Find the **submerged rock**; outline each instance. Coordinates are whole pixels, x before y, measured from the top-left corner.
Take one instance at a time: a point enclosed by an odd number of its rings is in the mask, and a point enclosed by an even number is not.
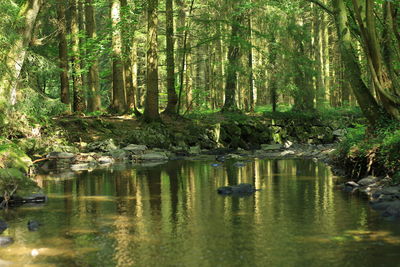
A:
[[[11,237],[5,236],[0,236],[0,246],[3,247],[7,246],[13,243],[14,241],[15,240]]]
[[[0,220],[0,234],[4,232],[8,227],[8,224],[4,221]]]
[[[232,186],[229,186],[219,187],[217,190],[218,193],[222,195],[236,195],[240,196],[241,195],[246,196],[244,195],[249,195],[260,189],[256,189],[253,185],[244,183],[241,184],[236,185]]]
[[[38,222],[33,220],[29,220],[27,224],[28,230],[31,231],[37,231],[41,225],[42,224]]]

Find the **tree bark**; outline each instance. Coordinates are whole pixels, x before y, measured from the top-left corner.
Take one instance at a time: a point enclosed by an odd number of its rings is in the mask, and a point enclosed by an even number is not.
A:
[[[72,49],[71,64],[72,68],[73,88],[73,112],[85,112],[86,106],[83,88],[82,73],[80,62],[81,61],[80,54],[79,28],[78,17],[78,11],[77,0],[70,0],[70,7],[71,11],[70,20],[71,35]]]
[[[352,43],[347,15],[347,11],[344,0],[333,0],[335,24],[336,24],[342,57],[346,69],[345,73],[345,77],[349,82],[352,90],[363,113],[369,121],[371,125],[375,125],[381,117],[380,112],[380,108],[367,86],[365,84],[361,77],[361,70],[360,70]]]
[[[147,35],[148,40],[147,61],[147,88],[145,105],[144,116],[144,120],[147,122],[160,121],[159,108],[159,102],[158,73],[158,56],[157,52],[158,48],[157,34],[158,18],[158,14],[157,10],[158,4],[158,0],[148,0],[147,3],[148,4],[147,11],[148,30]]]
[[[227,74],[225,88],[225,102],[221,112],[234,112],[239,110],[237,105],[236,96],[236,90],[238,78],[238,69],[240,66],[240,58],[241,54],[240,39],[242,36],[240,28],[244,18],[242,12],[239,10],[234,10],[234,14],[236,14],[232,17],[231,28],[231,33],[228,51],[228,59]],[[233,4],[234,8],[237,8],[239,3],[237,1]]]
[[[120,0],[112,0],[111,10],[112,30],[112,49],[113,53],[112,66],[113,87],[112,96],[111,111],[120,114],[126,112],[126,96],[124,80],[124,65],[122,51],[122,43],[121,24],[120,26],[121,18],[121,10]]]
[[[176,114],[177,108],[178,97],[175,90],[175,71],[174,48],[174,28],[173,5],[173,0],[166,0],[166,48],[167,80],[167,89],[168,99],[167,106],[164,112],[168,114]]]
[[[254,85],[253,65],[253,57],[252,30],[252,26],[251,13],[250,15],[249,13],[248,18],[249,44],[248,58],[249,78],[249,100],[250,112],[254,112],[255,109],[256,97]]]
[[[57,12],[59,27],[59,33],[58,37],[59,41],[59,56],[60,78],[60,89],[61,102],[68,105],[70,104],[70,93],[68,71],[69,71],[68,60],[68,56],[67,33],[66,13],[65,10],[65,0],[57,0]]]
[[[25,59],[26,53],[30,43],[37,16],[43,3],[42,0],[27,0],[21,9],[19,16],[25,18],[19,30],[20,36],[7,54],[6,63],[7,72],[1,77],[0,84],[0,110],[7,104],[15,105],[16,101],[16,93],[18,81]]]
[[[88,62],[89,66],[88,73],[88,111],[92,112],[100,110],[101,106],[100,87],[99,77],[98,60],[95,56],[92,62]],[[86,30],[87,37],[92,45],[97,41],[97,39],[95,13],[93,5],[93,0],[86,0],[85,5]]]

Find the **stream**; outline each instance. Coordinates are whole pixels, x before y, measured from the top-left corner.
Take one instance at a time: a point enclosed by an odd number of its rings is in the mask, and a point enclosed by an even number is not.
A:
[[[34,266],[329,266],[400,266],[400,222],[386,220],[368,206],[367,200],[341,191],[336,188],[337,179],[325,164],[308,160],[279,160],[257,159],[243,163],[227,162],[218,165],[211,161],[173,161],[155,166],[116,165],[96,170],[38,175],[36,180],[48,196],[48,202],[42,206],[25,206],[1,212],[10,227],[3,234],[14,238],[15,242],[10,246],[0,249],[0,266]],[[217,195],[216,188],[239,183],[251,183],[261,190],[248,197],[233,197]],[[30,219],[42,224],[37,231],[29,231],[26,224]]]

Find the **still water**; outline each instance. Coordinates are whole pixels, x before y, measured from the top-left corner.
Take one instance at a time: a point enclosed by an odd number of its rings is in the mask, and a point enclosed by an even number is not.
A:
[[[38,175],[38,181],[49,196],[49,202],[41,207],[22,207],[1,214],[11,227],[3,234],[14,237],[16,243],[6,248],[0,248],[0,265],[12,262],[16,266],[400,266],[400,222],[386,221],[369,208],[365,200],[346,194],[335,188],[335,181],[330,171],[324,164],[306,160],[254,160],[241,167],[229,162],[215,168],[210,161],[175,161],[155,167],[123,166],[59,175]],[[249,197],[236,198],[220,196],[215,192],[218,186],[242,183],[251,183],[262,190]],[[29,232],[26,225],[28,220],[35,220],[43,223],[37,232]]]

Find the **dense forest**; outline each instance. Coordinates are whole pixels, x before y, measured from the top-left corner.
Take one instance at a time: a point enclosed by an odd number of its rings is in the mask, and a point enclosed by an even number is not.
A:
[[[260,106],[270,105],[274,111],[281,105],[288,105],[298,111],[311,111],[322,108],[358,105],[370,123],[375,124],[384,118],[400,119],[399,108],[399,67],[400,31],[399,4],[392,1],[319,1],[197,0],[187,1],[93,0],[47,1],[35,0],[19,1],[5,0],[0,6],[3,17],[1,25],[1,86],[0,92],[3,116],[14,110],[49,114],[53,113],[99,114],[103,113],[143,115],[146,121],[159,120],[159,112],[170,114],[185,114],[194,110],[253,111]]]
[[[36,137],[49,130],[48,126],[66,116],[79,117],[120,116],[145,123],[177,121],[192,114],[241,114],[247,117],[262,114],[272,117],[283,112],[297,116],[308,113],[301,120],[313,120],[333,110],[337,120],[341,120],[342,110],[358,110],[366,120],[346,124],[348,137],[340,144],[340,157],[345,158],[351,154],[368,162],[367,166],[388,165],[391,175],[397,174],[399,144],[400,96],[400,3],[389,1],[358,0],[310,1],[208,0],[147,0],[71,0],[67,1],[17,0],[4,0],[0,5],[2,20],[0,27],[0,78],[0,132],[3,151],[16,144],[20,146],[20,139]],[[228,147],[248,149],[247,140],[234,141],[236,132],[221,145]],[[270,139],[260,138],[258,144],[284,142],[283,137]],[[157,147],[169,147],[153,134],[144,134],[162,143]],[[21,148],[29,154],[35,154],[35,149]],[[247,130],[247,138],[256,133],[252,130]],[[83,131],[76,141],[85,137]],[[77,135],[83,128],[74,129]],[[189,135],[197,134],[195,129]]]
[[[68,266],[149,266],[162,264],[176,266],[253,266],[312,265],[318,262],[335,265],[394,264],[400,244],[400,229],[387,222],[382,223],[380,216],[398,222],[400,215],[400,0],[0,0],[0,255],[0,265],[52,263]],[[30,203],[19,211],[7,208]],[[349,193],[365,197],[348,198]],[[367,252],[373,246],[375,253]]]

